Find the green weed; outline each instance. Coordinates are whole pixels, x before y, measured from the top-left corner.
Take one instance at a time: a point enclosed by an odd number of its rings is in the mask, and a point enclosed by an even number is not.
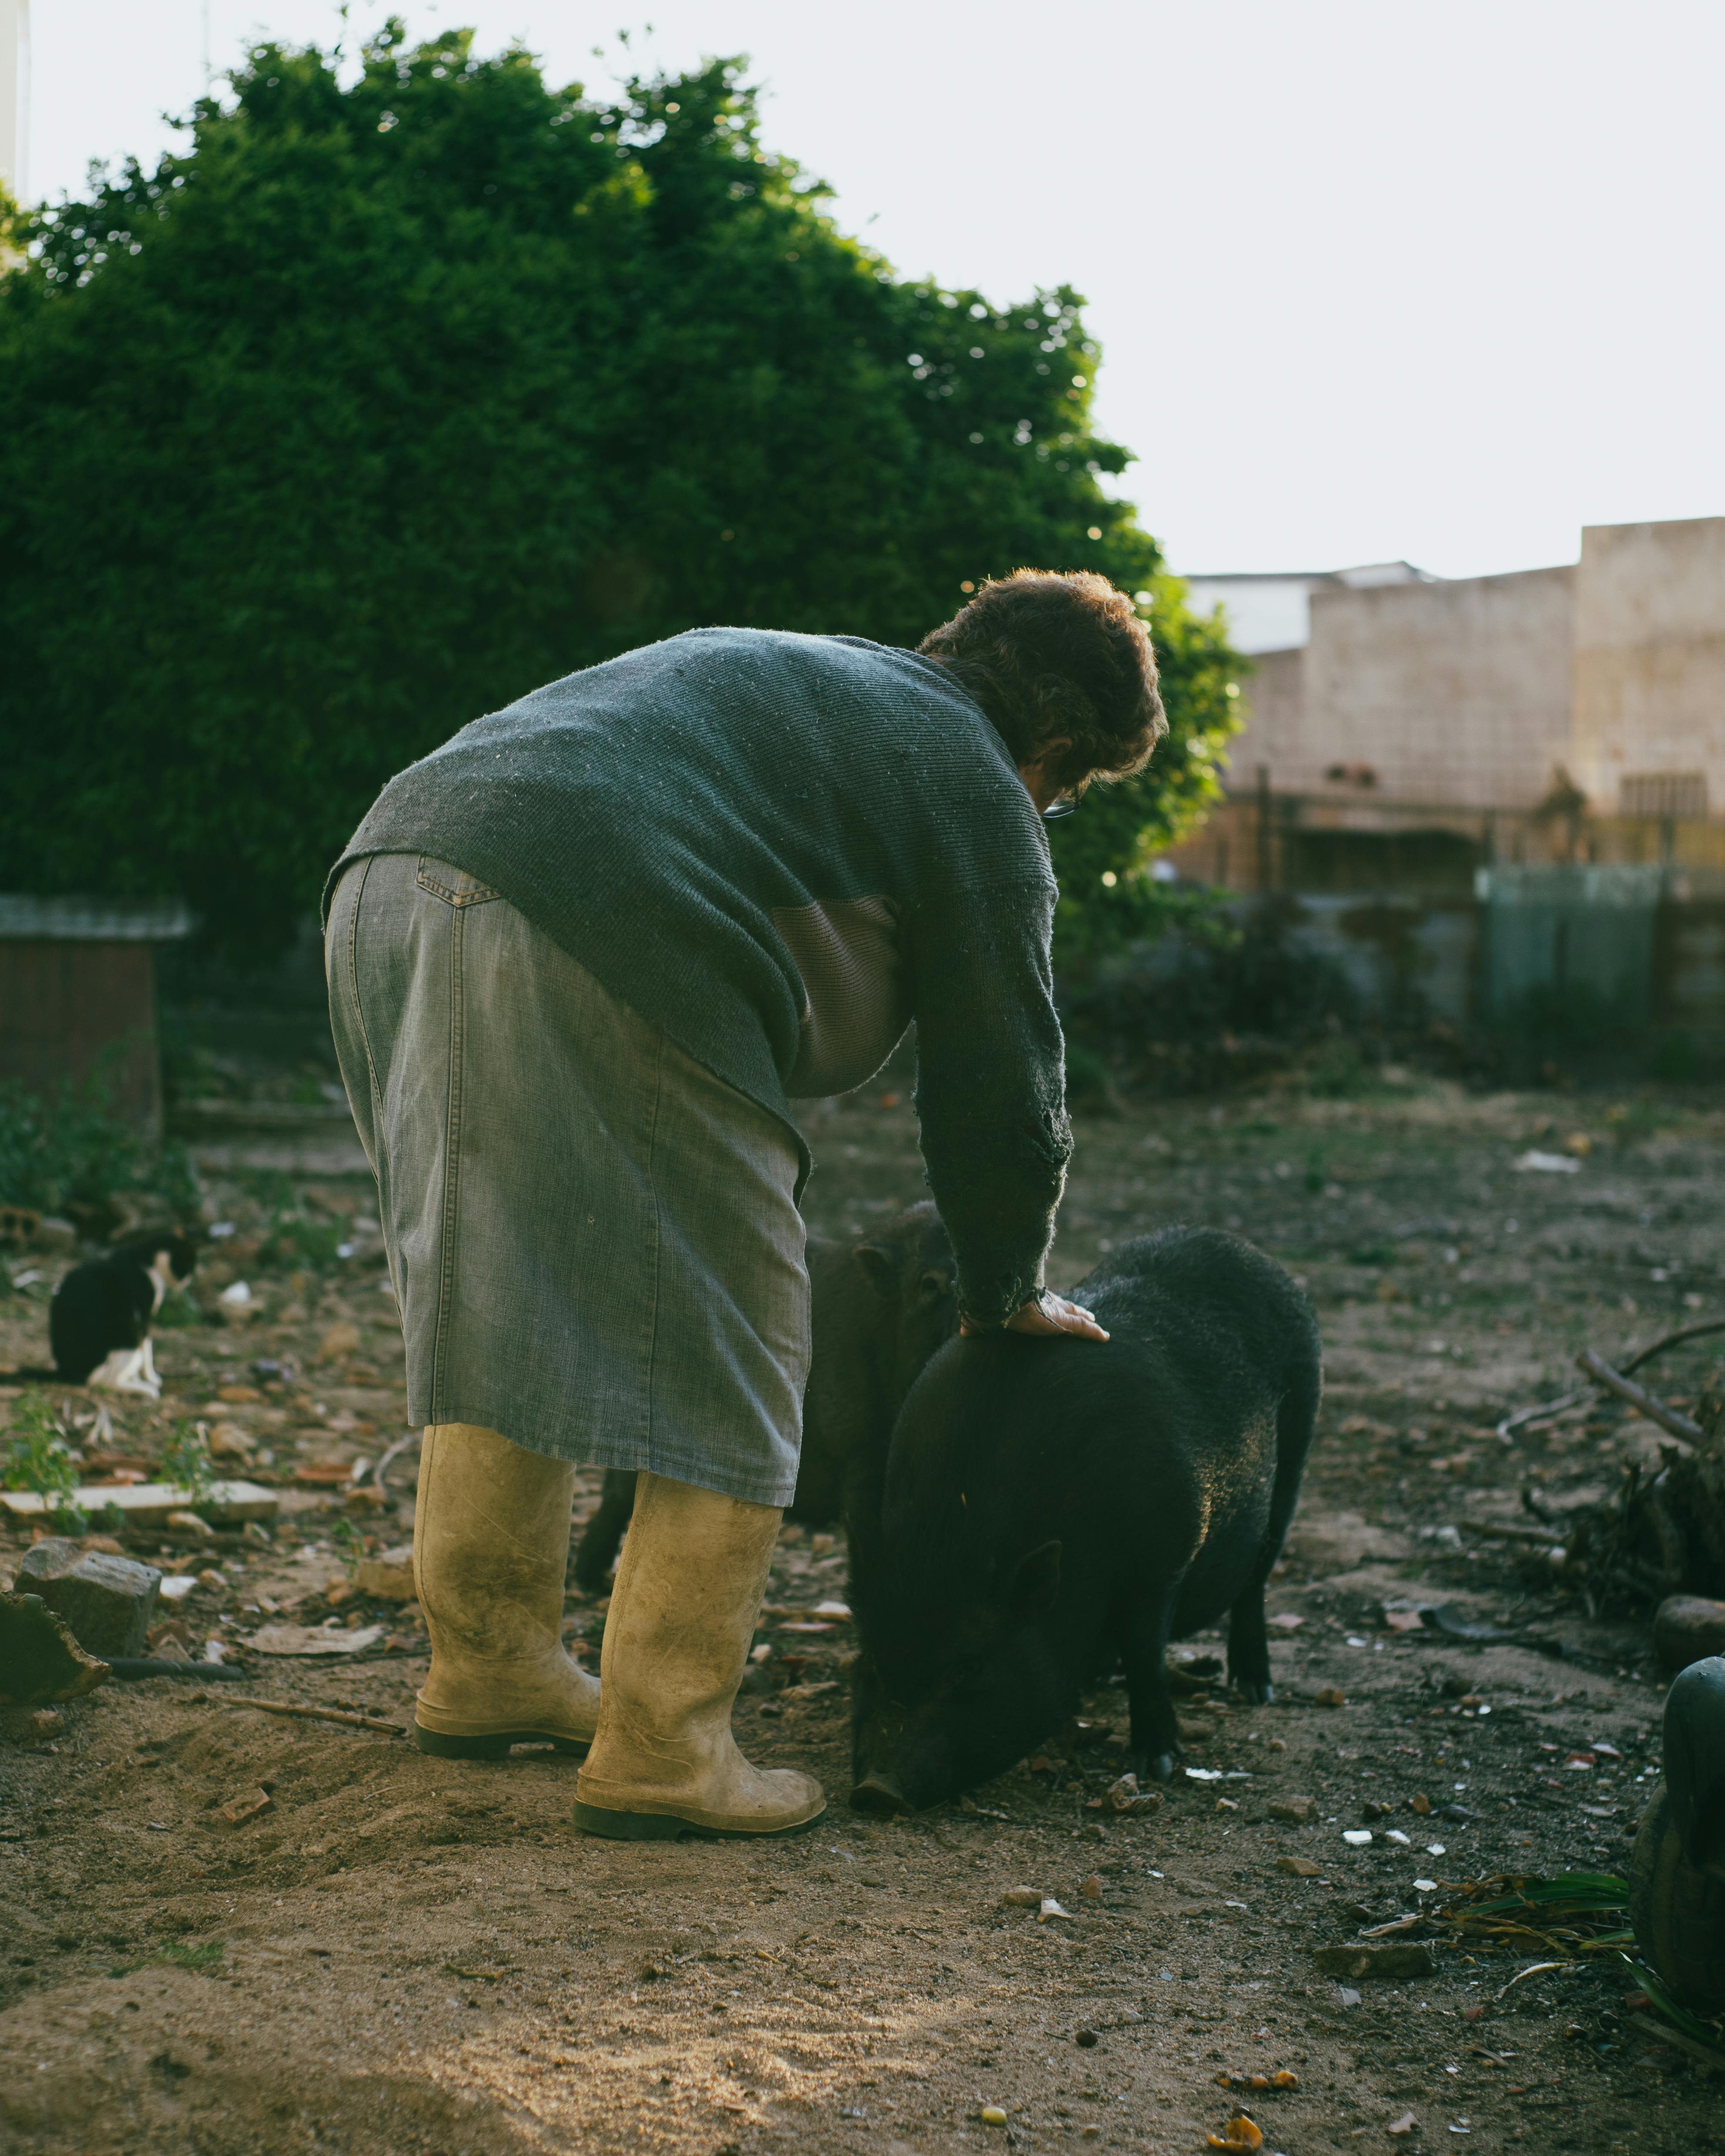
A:
[[[44,1395],[32,1389],[23,1393],[15,1406],[13,1427],[8,1434],[3,1467],[4,1485],[7,1488],[33,1491],[44,1498],[49,1524],[63,1533],[82,1534],[87,1527],[86,1517],[75,1503],[80,1478],[65,1433]]]

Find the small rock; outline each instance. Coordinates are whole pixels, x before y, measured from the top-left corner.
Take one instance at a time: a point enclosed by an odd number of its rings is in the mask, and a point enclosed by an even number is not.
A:
[[[1326,1708],[1342,1708],[1347,1704],[1347,1695],[1340,1687],[1328,1686],[1319,1691],[1315,1697],[1315,1704]]]
[[[110,1673],[105,1663],[85,1653],[65,1620],[35,1594],[0,1594],[0,1704],[36,1705],[77,1697],[106,1681]]]
[[[1322,1866],[1305,1857],[1293,1855],[1286,1855],[1277,1859],[1277,1868],[1286,1873],[1297,1877],[1308,1878],[1320,1876]]]
[[[270,1808],[273,1801],[270,1793],[260,1787],[254,1787],[233,1796],[218,1808],[220,1815],[229,1825],[238,1825]]]
[[[1342,1839],[1353,1847],[1363,1847],[1369,1845],[1374,1837],[1369,1829],[1358,1829],[1344,1830]]]
[[[1313,1960],[1322,1972],[1340,1978],[1396,1981],[1432,1975],[1435,1968],[1430,1948],[1424,1944],[1400,1942],[1378,1943],[1364,1943],[1316,1949]]]
[[[228,1584],[223,1574],[212,1568],[205,1568],[198,1572],[196,1576],[198,1583],[200,1586],[213,1591],[224,1590]]]
[[[1315,1798],[1307,1794],[1297,1794],[1271,1802],[1267,1807],[1268,1815],[1272,1819],[1296,1823],[1309,1823],[1317,1817],[1317,1805]]]
[[[34,1708],[17,1712],[8,1722],[8,1732],[21,1747],[32,1748],[48,1744],[64,1733],[66,1726],[64,1716],[52,1708]]]
[[[1406,2110],[1387,2123],[1385,2132],[1393,2136],[1404,2136],[1417,2130],[1418,2122],[1412,2110]]]
[[[69,1539],[51,1537],[35,1543],[18,1567],[18,1592],[35,1594],[65,1620],[80,1645],[90,1654],[104,1657],[139,1656],[154,1614],[162,1574],[156,1568],[104,1552],[82,1549]]]
[[[1409,1799],[1409,1809],[1420,1817],[1429,1816],[1433,1808],[1430,1797],[1423,1792],[1417,1793]]]
[[[1725,1653],[1725,1602],[1695,1596],[1670,1596],[1658,1606],[1654,1620],[1654,1643],[1661,1661],[1666,1671],[1674,1674],[1698,1660]]]
[[[1154,1812],[1161,1807],[1163,1799],[1161,1791],[1141,1791],[1135,1774],[1130,1773],[1118,1778],[1108,1789],[1101,1801],[1102,1810],[1111,1813],[1130,1815]]]
[[[1362,1995],[1358,1990],[1344,1986],[1338,1987],[1336,1996],[1338,2004],[1345,2009],[1355,2007],[1360,2004]]]
[[[353,1584],[361,1594],[374,1598],[404,1603],[414,1599],[415,1591],[411,1549],[386,1551],[376,1558],[364,1560],[357,1566]]]
[[[169,1574],[162,1580],[159,1593],[162,1601],[172,1603],[182,1600],[196,1589],[198,1581],[195,1573]]]
[[[1463,2019],[1469,2023],[1476,2023],[1482,2018],[1485,2010],[1483,2005],[1476,2004],[1463,2009]]]
[[[209,1538],[214,1532],[211,1525],[196,1512],[188,1509],[178,1509],[167,1513],[165,1525],[181,1532],[193,1535],[199,1538]]]
[[[1088,2028],[1082,2028],[1076,2032],[1075,2041],[1078,2047],[1086,2049],[1095,2048],[1099,2041],[1097,2031]]]
[[[1006,1891],[1000,1897],[1003,1907],[1040,1908],[1044,1898],[1040,1890],[1026,1887],[1019,1887]]]
[[[316,1359],[320,1362],[331,1362],[357,1353],[362,1343],[362,1337],[358,1327],[350,1321],[339,1320],[331,1325],[325,1332],[318,1348]]]
[[[1103,1896],[1103,1882],[1098,1875],[1092,1873],[1086,1877],[1078,1890],[1081,1897],[1099,1901]]]
[[[1004,2109],[997,2106],[984,2105],[980,2107],[978,2114],[980,2123],[992,2127],[1004,2128],[1008,2123],[1008,2115]]]
[[[1041,1898],[1038,1913],[1038,1922],[1044,1922],[1056,1918],[1070,1920],[1071,1913],[1065,1910],[1056,1899],[1051,1897],[1045,1897]]]
[[[1266,1750],[1275,1753],[1286,1753],[1287,1748],[1286,1741],[1279,1738],[1273,1737],[1267,1741]]]
[[[255,1441],[241,1424],[229,1420],[217,1423],[209,1430],[208,1449],[213,1459],[229,1459],[248,1464],[256,1451]]]

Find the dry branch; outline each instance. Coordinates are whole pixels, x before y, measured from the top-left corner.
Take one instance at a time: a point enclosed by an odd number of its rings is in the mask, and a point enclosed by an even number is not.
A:
[[[1598,1383],[1633,1405],[1642,1416],[1691,1445],[1703,1442],[1704,1434],[1700,1426],[1611,1368],[1594,1349],[1585,1349],[1576,1358],[1577,1366]]]
[[[253,1709],[292,1717],[319,1719],[391,1735],[404,1734],[403,1724],[338,1710],[237,1695],[211,1695],[201,1693],[192,1696],[207,1703]]]

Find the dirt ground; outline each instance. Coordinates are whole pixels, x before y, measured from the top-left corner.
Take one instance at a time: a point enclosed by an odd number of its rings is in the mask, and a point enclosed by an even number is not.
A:
[[[353,1594],[351,1563],[409,1541],[413,1452],[398,1460],[382,1512],[294,1478],[313,1462],[375,1458],[403,1428],[398,1332],[363,1178],[225,1168],[206,1175],[213,1217],[234,1227],[200,1270],[193,1322],[158,1334],[162,1404],[117,1403],[50,1387],[48,1396],[93,1450],[148,1461],[179,1419],[224,1424],[284,1503],[271,1542],[150,1532],[127,1545],[206,1578],[177,1608],[192,1656],[215,1638],[245,1683],[116,1682],[67,1707],[50,1742],[0,1744],[0,2143],[14,2151],[408,2152],[935,2152],[999,2146],[1195,2152],[1233,2108],[1217,2075],[1291,2069],[1298,2090],[1248,2098],[1271,2151],[1549,2144],[1601,2151],[1722,2145],[1706,2081],[1625,2005],[1635,1980],[1613,1953],[1511,1980],[1548,1955],[1432,1943],[1434,1973],[1406,1981],[1339,1983],[1313,1957],[1488,1874],[1621,1869],[1656,1774],[1661,1691],[1639,1622],[1595,1617],[1527,1540],[1523,1486],[1558,1512],[1608,1488],[1621,1456],[1656,1456],[1651,1429],[1584,1404],[1501,1441],[1500,1418],[1568,1390],[1579,1346],[1619,1349],[1719,1308],[1725,1116],[1695,1101],[1464,1094],[1394,1075],[1365,1098],[1319,1101],[1290,1093],[1124,1116],[1083,1126],[1053,1276],[1070,1286],[1111,1242],[1173,1220],[1236,1227],[1283,1260],[1309,1288],[1327,1340],[1327,1395],[1304,1496],[1272,1599],[1277,1701],[1254,1708],[1199,1684],[1217,1640],[1189,1641],[1186,1776],[1151,1816],[1098,1812],[1126,1717],[1118,1690],[967,1804],[891,1824],[849,1813],[845,1622],[806,1613],[844,1594],[843,1541],[785,1532],[761,1639],[773,1648],[737,1719],[752,1755],[816,1771],[833,1800],[817,1830],[781,1844],[631,1847],[583,1840],[570,1824],[575,1766],[544,1752],[479,1765],[424,1758],[399,1736],[237,1707],[223,1692],[409,1716],[425,1641],[413,1605]],[[818,1113],[812,1224],[855,1229],[921,1193],[908,1106],[874,1094]],[[0,1367],[43,1362],[52,1265],[0,1307]],[[359,1654],[272,1658],[244,1644],[261,1626],[290,1622],[378,1635]],[[1422,1601],[1527,1634],[1528,1645],[1477,1646],[1390,1620]],[[567,1629],[596,1656],[603,1607],[570,1595]],[[1672,1394],[1693,1394],[1706,1363],[1661,1365]],[[219,1808],[261,1787],[269,1806],[232,1825]],[[1059,1901],[1062,1916],[1002,1901],[1023,1887]],[[1530,1150],[1581,1162],[1573,1172],[1516,1166]],[[27,1543],[0,1537],[0,1579]]]

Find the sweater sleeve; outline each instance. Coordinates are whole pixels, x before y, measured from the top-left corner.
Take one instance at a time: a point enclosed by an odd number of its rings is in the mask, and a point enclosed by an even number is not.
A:
[[[1065,1107],[1063,1041],[1052,996],[1050,945],[1055,891],[1040,880],[942,893],[923,902],[910,922],[907,940],[917,1033],[916,1108],[928,1182],[954,1246],[962,1312],[978,1325],[1000,1325],[1040,1290],[1072,1141]]]

